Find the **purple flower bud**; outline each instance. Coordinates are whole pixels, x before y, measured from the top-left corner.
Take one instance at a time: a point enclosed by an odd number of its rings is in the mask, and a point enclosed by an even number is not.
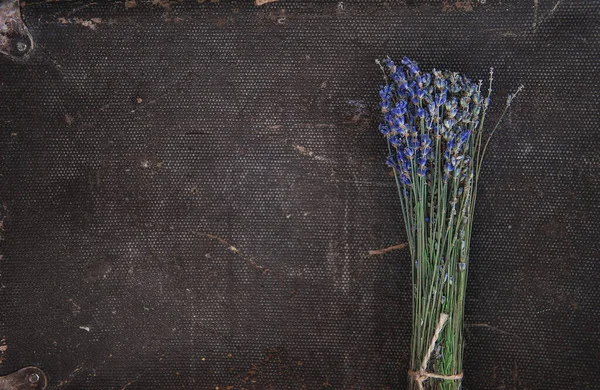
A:
[[[431,74],[428,73],[423,76],[423,83],[425,86],[429,86],[431,82]]]
[[[418,136],[417,128],[414,126],[412,126],[411,131],[411,135],[414,139],[415,138]]]
[[[465,96],[461,98],[460,102],[460,106],[463,108],[468,108],[470,99],[467,97]]]
[[[401,72],[396,70],[397,71],[392,72],[390,76],[397,84],[401,84],[405,82],[406,81],[404,76]]]
[[[428,103],[428,109],[430,113],[432,116],[437,113],[437,108],[435,104],[434,103],[430,103],[429,105]]]
[[[380,97],[383,99],[389,100],[391,98],[392,92],[392,88],[388,85],[386,85],[382,87],[380,91]]]
[[[463,144],[467,142],[470,136],[470,130],[466,129],[468,130],[463,131],[459,136],[459,140],[461,144]]]
[[[406,105],[403,106],[398,103],[392,109],[392,114],[396,116],[401,116],[405,114],[406,112]]]
[[[405,124],[405,120],[404,116],[396,116],[393,121],[394,127],[398,127],[398,128],[404,125]]]
[[[430,146],[432,141],[430,137],[426,134],[425,134],[421,136],[421,146],[425,148]]]
[[[388,167],[392,167],[392,168],[396,167],[397,164],[396,163],[393,156],[389,156],[386,160],[386,164]]]
[[[383,124],[379,124],[379,131],[384,135],[385,135],[389,134],[391,130],[390,129],[389,127]]]
[[[392,113],[388,112],[384,114],[384,118],[387,123],[392,124],[393,118],[394,120],[394,115]]]
[[[446,103],[447,99],[446,95],[444,94],[436,94],[435,103],[438,107],[443,105]]]
[[[450,130],[456,123],[457,122],[453,119],[445,119],[444,122],[444,126],[448,129]]]
[[[450,91],[455,94],[457,94],[461,91],[462,87],[457,83],[450,85]]]
[[[405,159],[404,161],[404,155],[402,150],[398,150],[397,155],[397,160],[402,163],[404,163]]]
[[[417,64],[415,63],[413,63],[408,65],[408,68],[411,74],[415,75],[419,74],[420,70]]]
[[[425,116],[425,110],[422,108],[417,108],[416,113],[417,117],[422,118],[426,117]]]

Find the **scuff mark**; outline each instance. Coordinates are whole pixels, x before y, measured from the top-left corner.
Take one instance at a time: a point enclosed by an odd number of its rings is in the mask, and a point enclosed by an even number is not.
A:
[[[265,266],[261,265],[251,258],[246,258],[239,249],[234,246],[224,239],[215,235],[206,233],[198,233],[192,231],[191,233],[197,236],[204,237],[215,240],[224,245],[228,247],[226,248],[244,259],[251,266],[255,269],[259,270],[264,274],[269,274],[271,270]]]
[[[368,256],[381,255],[396,250],[402,249],[406,247],[408,243],[402,243],[400,244],[399,244],[380,249],[376,250],[369,250],[368,254],[370,255]]]
[[[172,10],[171,9],[171,4],[170,0],[152,0],[152,5],[160,7],[168,11]]]
[[[257,6],[261,6],[265,4],[271,3],[279,1],[280,0],[255,0],[255,5]]]
[[[88,326],[79,326],[79,329],[84,330],[88,332],[90,332],[91,328]]]
[[[81,311],[81,306],[78,305],[73,299],[69,299],[69,301],[73,306],[72,310],[72,314],[75,315],[79,314]]]
[[[313,152],[309,150],[305,147],[300,145],[293,145],[296,150],[301,154],[305,156],[307,156],[319,161],[329,161],[327,158],[317,155]]]
[[[448,0],[444,0],[442,4],[442,12],[452,12],[456,11],[461,12],[459,11],[466,12],[473,12],[473,5],[471,0],[457,0],[452,3],[451,4]]]
[[[2,338],[0,341],[0,364],[2,364],[6,359],[6,351],[8,350],[8,346],[5,338]]]
[[[61,17],[57,19],[57,21],[62,24],[76,24],[89,28],[96,31],[97,25],[102,23],[102,19],[100,18],[92,18],[87,20],[76,17],[72,19],[63,17]]]

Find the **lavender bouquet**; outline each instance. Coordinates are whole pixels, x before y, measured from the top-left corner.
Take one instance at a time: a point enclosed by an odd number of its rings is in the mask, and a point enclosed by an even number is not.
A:
[[[410,389],[459,389],[462,381],[464,339],[463,322],[472,226],[480,171],[488,143],[521,87],[508,97],[505,109],[493,130],[485,135],[484,124],[492,90],[493,68],[490,73],[486,97],[482,88],[483,81],[475,83],[465,76],[455,72],[433,70],[430,74],[421,71],[417,63],[405,57],[398,66],[389,58],[384,59],[384,65],[377,61],[383,71],[386,84],[380,90],[381,108],[385,120],[378,127],[387,142],[389,153],[387,164],[394,171],[412,262],[412,331],[410,369]]]

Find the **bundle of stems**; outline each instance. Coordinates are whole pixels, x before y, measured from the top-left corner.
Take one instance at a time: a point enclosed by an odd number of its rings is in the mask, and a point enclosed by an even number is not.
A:
[[[378,127],[387,141],[389,152],[387,163],[394,171],[410,251],[413,289],[412,300],[412,331],[409,379],[411,389],[459,389],[462,381],[464,338],[463,325],[465,298],[469,265],[470,243],[479,176],[488,143],[521,87],[508,97],[506,106],[494,129],[484,136],[484,124],[492,91],[493,69],[490,70],[489,84],[485,96],[482,90],[483,80],[476,83],[460,73],[434,70],[430,73],[422,72],[417,63],[404,56],[401,66],[389,58],[379,63],[387,83],[380,90],[381,104],[384,120]]]

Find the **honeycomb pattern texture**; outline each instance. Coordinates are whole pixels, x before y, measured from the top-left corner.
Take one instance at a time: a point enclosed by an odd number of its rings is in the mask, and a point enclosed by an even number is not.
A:
[[[282,0],[256,7],[253,1],[29,1],[22,10],[37,46],[31,58],[21,63],[0,57],[0,195],[3,232],[0,267],[0,336],[4,345],[0,375],[34,364],[48,372],[52,389],[368,389],[406,389],[411,319],[410,260],[404,249],[370,257],[369,252],[405,241],[395,185],[385,165],[386,147],[377,129],[378,88],[382,80],[374,58],[410,56],[424,68],[450,68],[484,80],[491,65],[497,70],[489,124],[498,118],[508,93],[522,83],[526,86],[503,122],[489,150],[478,201],[468,290],[465,389],[598,389],[600,352],[600,204],[600,115],[600,3],[593,1],[302,1]]]

